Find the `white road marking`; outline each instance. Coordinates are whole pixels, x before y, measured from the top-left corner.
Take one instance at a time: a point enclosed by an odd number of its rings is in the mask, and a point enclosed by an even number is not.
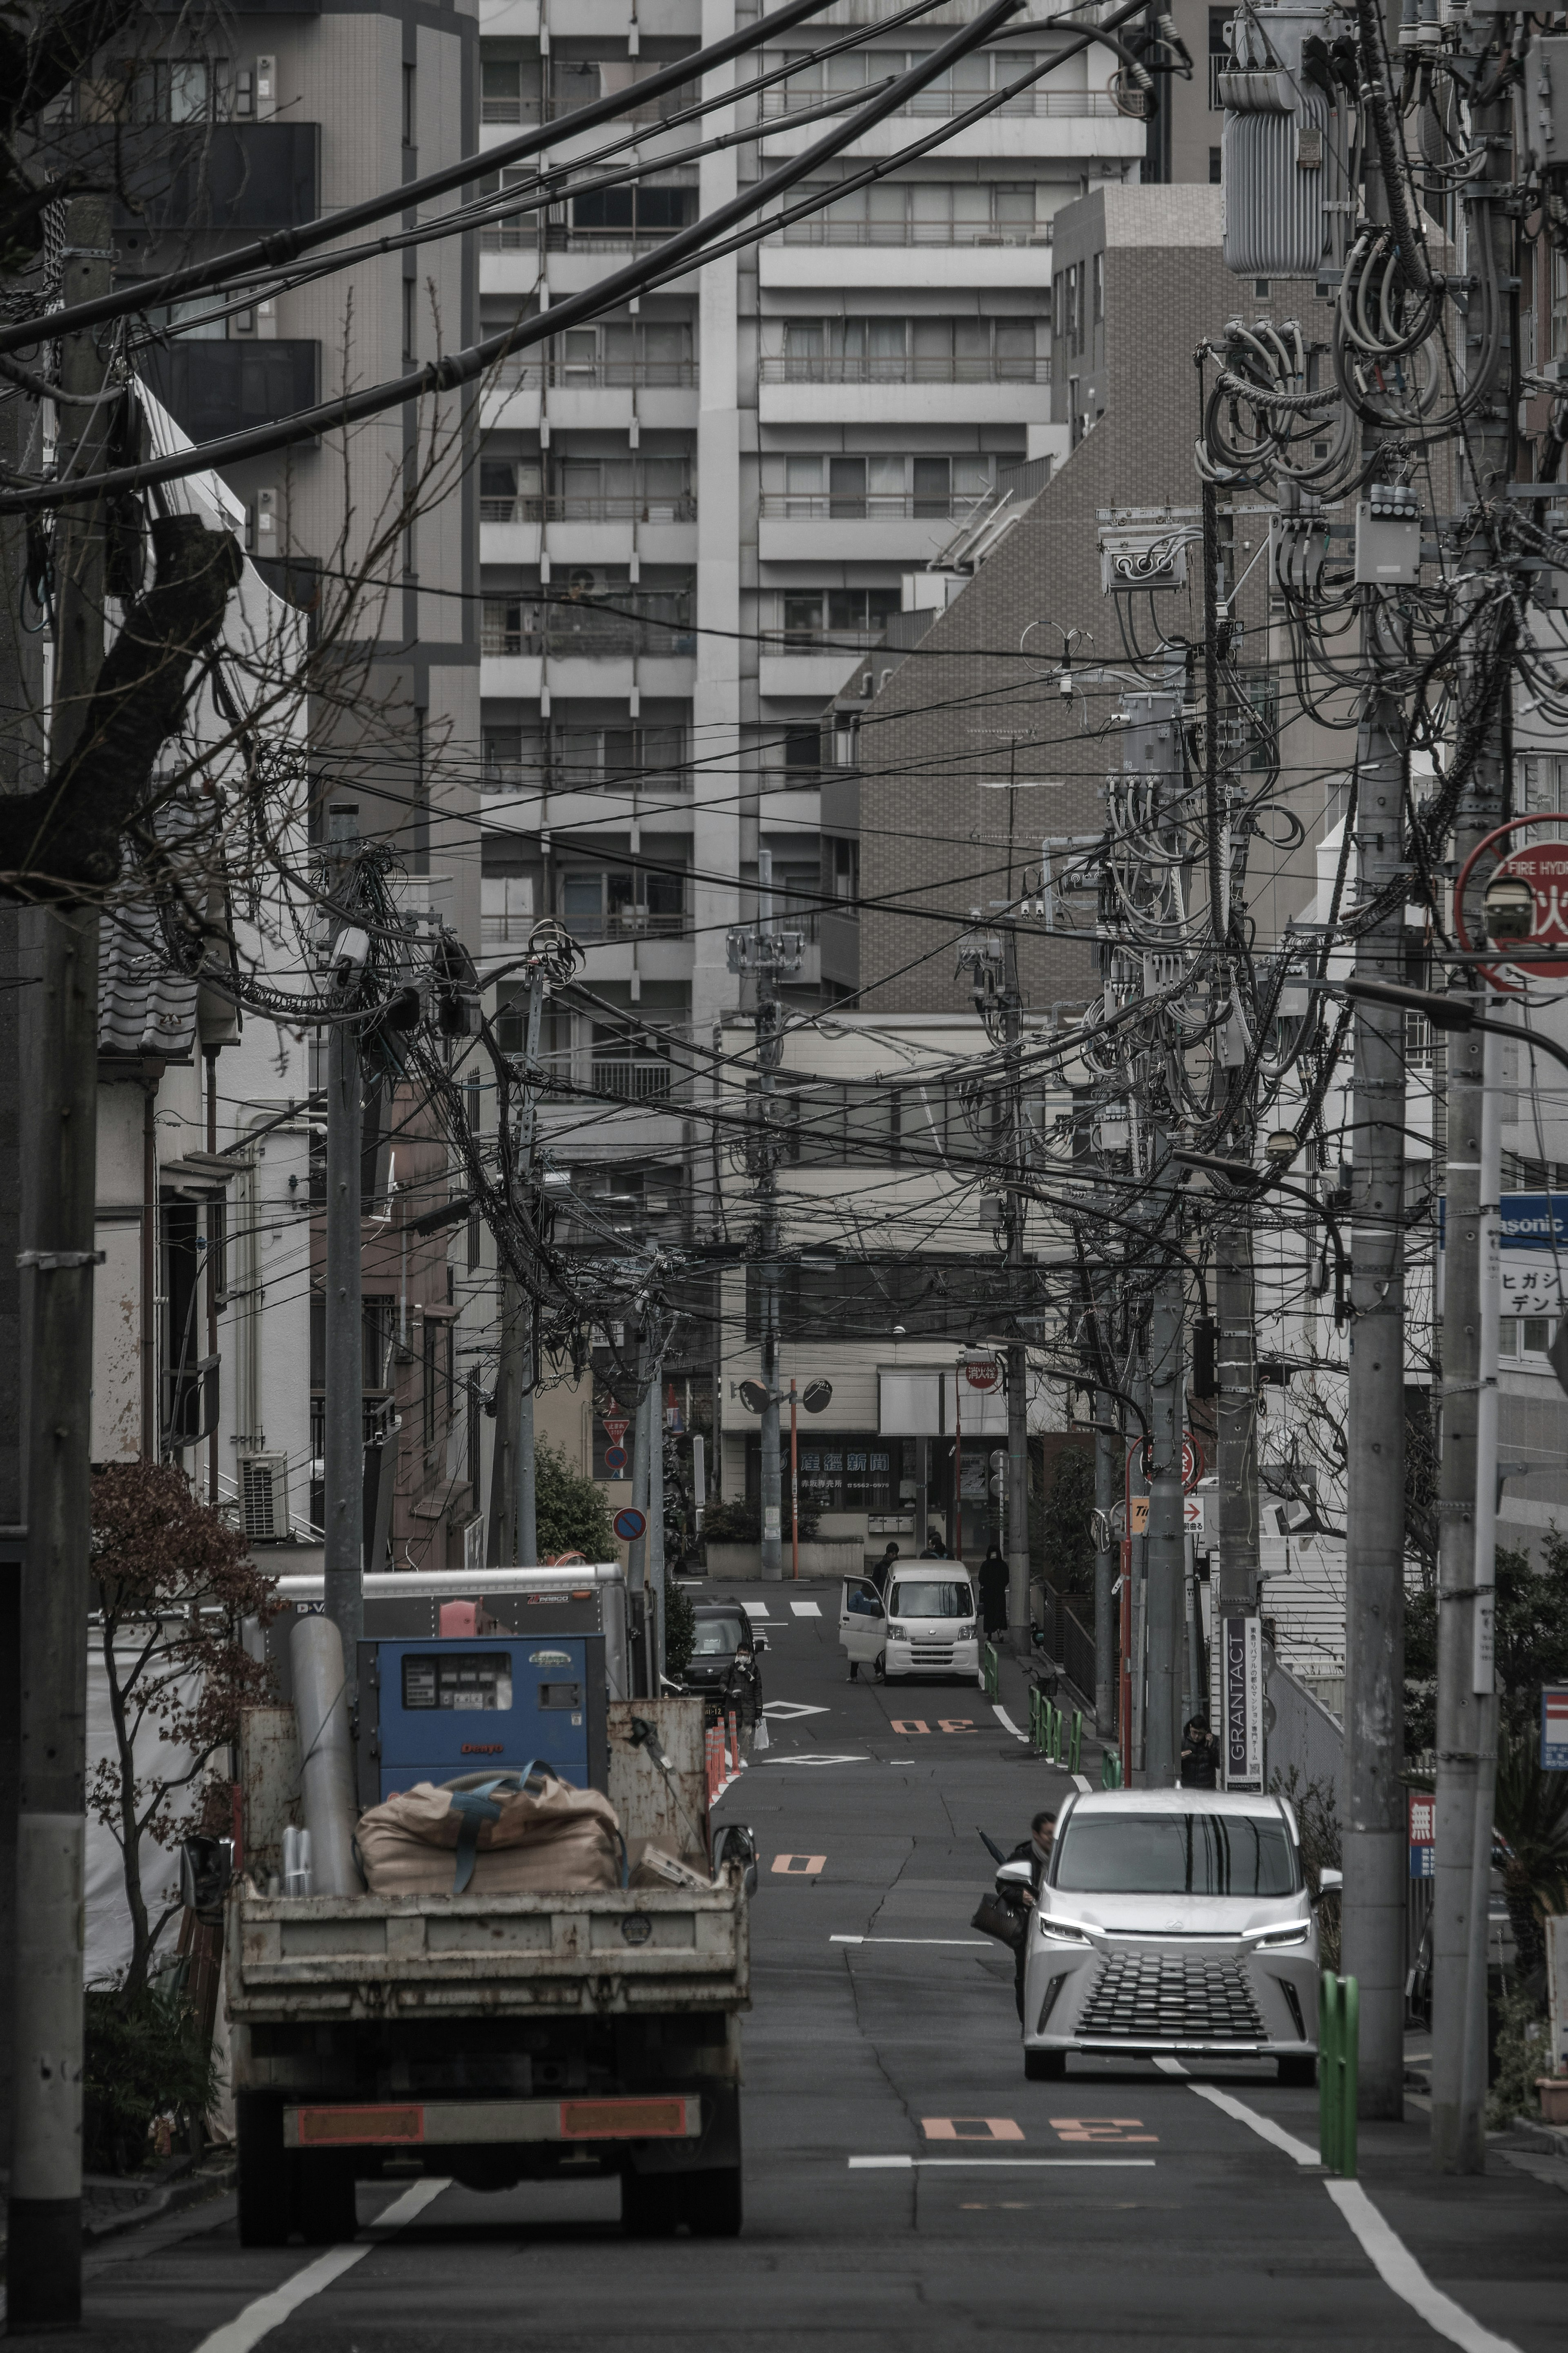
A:
[[[1018,1728],[1003,1707],[999,1704],[993,1704],[993,1713],[995,1717],[1011,1736],[1021,1742],[1026,1742],[1028,1736]]]
[[[821,1618],[820,1606],[815,1601],[791,1600],[790,1607],[792,1613],[798,1618]]]
[[[1192,2092],[1250,2128],[1261,2137],[1294,2158],[1298,2165],[1318,2167],[1321,2163],[1320,2151],[1287,2132],[1271,2119],[1212,2086],[1193,2082],[1188,2084]]]
[[[789,1702],[781,1700],[764,1704],[763,1715],[778,1721],[791,1721],[815,1715],[831,1712],[828,1708],[818,1704]]]
[[[1049,2158],[938,2158],[895,2156],[850,2157],[847,2161],[848,2169],[975,2169],[1153,2168],[1156,2159]],[[1499,2340],[1489,2340],[1494,2348]],[[1509,2353],[1517,2353],[1517,2348],[1509,2348]]]
[[[744,1599],[741,1605],[749,1619],[769,1620],[770,1614],[767,1605]]]
[[[271,2292],[249,2304],[237,2317],[207,2336],[195,2349],[195,2353],[247,2353],[280,2325],[300,2306],[323,2291],[382,2243],[385,2234],[407,2224],[452,2184],[446,2179],[430,2179],[415,2183],[385,2210],[372,2227],[374,2236],[333,2247]]]
[[[1154,2055],[1153,2063],[1157,2069],[1165,2073],[1184,2078],[1188,2072],[1178,2060],[1170,2056]]]
[[[1385,2284],[1413,2308],[1436,2333],[1468,2353],[1520,2353],[1517,2346],[1481,2325],[1434,2284],[1354,2179],[1330,2179],[1324,2185]]]
[[[993,1939],[965,1939],[893,1937],[844,1934],[833,1934],[828,1940],[833,1943],[859,1946],[868,1944],[883,1945],[958,1947],[984,1950]]]
[[[1089,1778],[1079,1773],[1074,1773],[1071,1777],[1078,1789],[1084,1794],[1092,1794],[1092,1785]]]
[[[844,1765],[870,1761],[868,1757],[809,1754],[776,1757],[770,1755],[761,1761],[763,1765],[774,1767],[792,1766],[813,1767]]]

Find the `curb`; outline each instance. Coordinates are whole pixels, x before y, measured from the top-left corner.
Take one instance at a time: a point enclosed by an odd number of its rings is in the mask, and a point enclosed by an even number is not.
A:
[[[93,2245],[234,2189],[237,2172],[237,2160],[231,2158],[211,2169],[190,2174],[124,2211],[95,2221],[83,2221],[83,2242]]]

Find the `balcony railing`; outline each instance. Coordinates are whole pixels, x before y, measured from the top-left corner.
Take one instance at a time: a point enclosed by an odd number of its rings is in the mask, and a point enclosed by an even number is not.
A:
[[[690,774],[677,765],[658,765],[651,772],[643,768],[594,769],[584,765],[547,767],[535,765],[490,761],[481,769],[481,789],[488,792],[521,793],[531,797],[603,789],[625,794],[638,790],[665,797],[690,790]]]
[[[858,247],[984,247],[990,248],[1047,247],[1053,242],[1049,231],[1007,230],[998,231],[978,225],[939,221],[836,219],[819,213],[784,229],[781,241],[792,244]]]
[[[479,502],[480,522],[503,524],[576,522],[681,522],[696,521],[696,499],[689,494],[672,498],[550,496],[546,497],[482,498]]]
[[[552,221],[546,225],[543,241],[547,252],[599,251],[654,252],[676,232],[671,228],[644,230],[617,227],[600,228],[570,227]],[[537,249],[541,243],[538,218],[527,218],[480,229],[480,251],[515,251]]]
[[[510,629],[485,625],[481,652],[492,658],[537,656],[561,659],[609,659],[645,657],[659,659],[689,658],[695,654],[695,637],[689,626],[629,622],[607,616],[593,625],[573,628],[563,623]]]
[[[942,496],[910,493],[836,494],[832,493],[767,493],[760,499],[760,512],[765,518],[894,521],[908,519],[964,520],[984,505],[990,491]]]
[[[1026,115],[1045,118],[1115,118],[1121,111],[1106,92],[1053,90],[1037,86],[1018,93],[994,111],[1000,115]],[[963,112],[986,95],[984,91],[928,88],[898,111],[899,114],[948,117]],[[822,92],[777,89],[763,94],[763,117],[778,119],[821,105]]]
[[[612,1095],[622,1100],[646,1102],[668,1098],[672,1091],[673,1077],[672,1065],[659,1059],[627,1059],[593,1060],[591,1086],[595,1092]]]
[[[894,354],[860,357],[828,355],[789,355],[763,358],[759,365],[763,383],[838,385],[894,384],[981,384],[1012,382],[1046,385],[1052,380],[1050,357],[932,357]]]
[[[680,938],[685,933],[689,919],[684,913],[653,913],[642,908],[617,909],[598,916],[570,914],[561,918],[565,930],[582,944],[607,944],[653,938]]]
[[[542,118],[542,110],[538,100],[485,98],[481,101],[481,122],[486,125],[518,125],[538,122]]]
[[[502,389],[684,388],[698,384],[697,361],[645,358],[569,361],[558,358],[526,357],[521,354],[500,360],[490,381]]]

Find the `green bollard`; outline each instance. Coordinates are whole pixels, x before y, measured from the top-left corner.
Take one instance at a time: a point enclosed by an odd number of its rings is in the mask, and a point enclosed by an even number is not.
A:
[[[1083,1727],[1083,1715],[1081,1710],[1075,1711],[1069,1754],[1069,1769],[1076,1774],[1081,1770],[1081,1745]]]
[[[1359,2033],[1359,1986],[1355,1977],[1342,1978],[1341,2069],[1342,2082],[1340,2126],[1340,2172],[1348,2179],[1356,2178],[1358,2151]]]
[[[1341,2147],[1340,2104],[1342,2088],[1339,2058],[1340,2029],[1340,1988],[1337,1977],[1326,1970],[1321,1975],[1319,2025],[1320,2158],[1328,2170],[1336,2171]]]

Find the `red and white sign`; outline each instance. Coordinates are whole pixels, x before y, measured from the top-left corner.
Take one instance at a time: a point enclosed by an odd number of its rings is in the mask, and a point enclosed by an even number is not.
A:
[[[1205,1460],[1201,1447],[1190,1432],[1184,1436],[1182,1458],[1183,1487],[1190,1492],[1204,1475]]]
[[[1530,942],[1505,943],[1500,958],[1520,971],[1550,978],[1562,976],[1563,966],[1560,961],[1534,965],[1523,960],[1529,946],[1568,949],[1568,839],[1549,839],[1524,844],[1509,851],[1492,877],[1512,876],[1530,883],[1535,897],[1534,923]]]
[[[964,1360],[964,1374],[967,1384],[977,1391],[989,1392],[996,1387],[1001,1377],[1001,1367],[995,1357],[980,1357]]]
[[[619,1447],[629,1426],[629,1418],[612,1419],[605,1417],[603,1425],[611,1446]]]
[[[1408,1793],[1408,1843],[1414,1847],[1435,1846],[1436,1822],[1436,1799],[1433,1794],[1412,1791]]]

